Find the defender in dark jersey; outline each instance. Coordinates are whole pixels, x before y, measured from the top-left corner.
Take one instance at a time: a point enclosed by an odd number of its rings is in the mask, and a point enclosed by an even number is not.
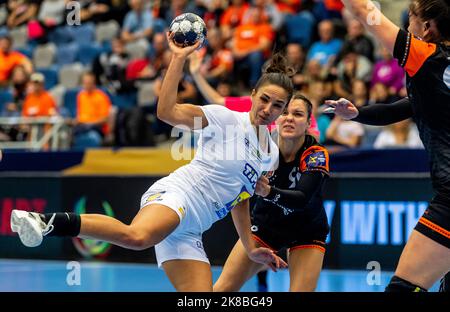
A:
[[[276,121],[279,128],[279,136],[280,162],[278,167],[269,178],[264,176],[257,182],[255,193],[259,195],[255,198],[252,213],[252,227],[253,237],[259,245],[278,251],[283,248],[288,248],[288,259],[290,274],[290,291],[311,291],[315,289],[322,266],[325,249],[325,242],[329,229],[328,223],[321,196],[323,184],[329,174],[329,159],[327,150],[318,143],[314,137],[306,134],[311,116],[312,106],[309,100],[300,94],[296,94],[281,117]],[[226,262],[222,273],[214,287],[214,291],[237,291],[250,278],[265,267],[250,260],[246,254],[239,239]]]
[[[428,289],[436,281],[450,270],[450,63],[450,27],[450,0],[413,0],[410,8],[409,19],[410,24],[408,32],[401,30],[389,20],[368,0],[342,0],[345,5],[393,54],[407,73],[407,82],[408,98],[383,108],[377,106],[358,109],[345,99],[329,102],[337,114],[344,118],[371,124],[384,124],[401,120],[412,116],[418,127],[420,135],[430,159],[431,175],[435,194],[424,214],[419,220],[404,249],[394,276],[386,289],[388,291],[422,291]]]

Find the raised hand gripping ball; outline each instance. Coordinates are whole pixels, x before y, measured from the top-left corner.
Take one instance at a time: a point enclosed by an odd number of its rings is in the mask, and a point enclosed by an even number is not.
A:
[[[191,13],[185,13],[178,16],[171,22],[169,32],[174,33],[173,40],[177,45],[185,47],[194,45],[197,41],[201,41],[201,46],[203,45],[206,37],[207,31],[206,25],[202,19],[202,18],[195,14]]]

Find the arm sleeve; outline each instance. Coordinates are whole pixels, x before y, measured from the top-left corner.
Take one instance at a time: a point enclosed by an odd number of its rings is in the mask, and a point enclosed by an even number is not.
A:
[[[359,115],[355,118],[351,120],[353,120],[365,124],[369,125],[382,126],[387,125],[401,121],[412,117],[413,115],[412,107],[408,98],[404,98],[396,102],[389,104],[373,104],[359,108],[358,107]]]
[[[421,40],[415,37],[410,33],[403,30],[400,30],[397,36],[394,48],[393,56],[397,59],[400,66],[403,67],[410,77],[414,77],[429,57],[435,53],[437,48],[436,44],[429,43]]]
[[[302,175],[297,185],[296,189],[291,190],[287,189],[280,189],[276,187],[271,187],[270,193],[265,199],[269,201],[280,205],[286,207],[288,207],[297,211],[303,211],[305,207],[309,202],[316,191],[320,189],[323,182],[327,176],[321,172],[317,171],[310,171],[312,172],[307,172]]]
[[[295,188],[291,190],[281,189],[272,186],[269,195],[264,199],[285,207],[288,207],[297,211],[302,211],[312,198],[316,191],[320,190],[323,182],[329,175],[329,159],[328,152],[323,146],[312,146],[302,153],[299,167],[302,174]]]

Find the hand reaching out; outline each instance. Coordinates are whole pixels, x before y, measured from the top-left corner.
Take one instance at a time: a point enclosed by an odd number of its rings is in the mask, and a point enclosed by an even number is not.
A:
[[[264,264],[271,268],[274,272],[281,268],[285,268],[289,265],[288,264],[273,252],[271,249],[263,247],[258,247],[249,252],[248,255],[251,260],[257,263]]]
[[[323,111],[325,113],[334,113],[335,115],[347,120],[353,119],[357,117],[359,113],[358,110],[355,105],[348,100],[344,98],[340,98],[338,101],[330,100],[325,101],[325,104],[330,106]]]

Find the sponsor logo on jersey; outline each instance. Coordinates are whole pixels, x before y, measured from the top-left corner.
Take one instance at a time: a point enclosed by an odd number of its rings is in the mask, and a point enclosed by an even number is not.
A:
[[[203,250],[204,249],[203,246],[202,242],[200,241],[196,241],[196,247]]]
[[[145,203],[149,203],[155,201],[161,201],[162,199],[162,194],[166,193],[165,192],[165,191],[161,192],[155,194],[149,195],[145,201]]]
[[[228,203],[223,207],[219,209],[216,209],[216,214],[220,220],[221,219],[224,218],[233,208],[243,201],[251,197],[251,195],[244,186],[241,189],[241,191],[237,197]]]
[[[253,190],[254,189],[256,185],[256,183],[258,179],[258,173],[250,164],[246,163],[244,167],[243,173],[247,178],[252,185]]]
[[[326,157],[324,152],[320,151],[319,152],[313,153],[312,154],[307,156],[306,161],[307,167],[309,168],[322,167],[326,166]]]

